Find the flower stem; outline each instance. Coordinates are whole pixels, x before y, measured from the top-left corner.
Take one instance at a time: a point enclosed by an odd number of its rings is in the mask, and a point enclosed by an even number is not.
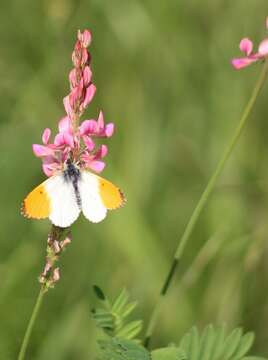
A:
[[[254,88],[251,96],[243,112],[237,127],[217,166],[201,196],[191,216],[177,247],[171,266],[160,293],[160,297],[158,303],[156,304],[151,316],[148,327],[146,332],[144,345],[148,348],[156,323],[159,311],[164,298],[168,291],[185,248],[200,215],[208,200],[211,193],[216,185],[217,181],[223,170],[225,165],[238,141],[241,134],[244,128],[250,113],[256,101],[258,95],[265,81],[268,71],[268,60],[264,65]]]
[[[38,296],[29,322],[24,336],[23,340],[18,357],[18,360],[24,360],[26,351],[30,338],[33,328],[34,324],[36,319],[42,303],[43,297],[46,291],[45,287],[42,285]]]

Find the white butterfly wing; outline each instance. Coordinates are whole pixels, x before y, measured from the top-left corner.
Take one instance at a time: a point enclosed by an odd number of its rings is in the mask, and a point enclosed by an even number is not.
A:
[[[81,198],[82,206],[82,211],[85,217],[92,222],[96,223],[101,221],[105,218],[107,213],[107,209],[104,205],[100,196],[99,191],[99,177],[94,174],[84,170],[85,171],[81,171],[81,177],[79,180],[79,190]]]
[[[73,185],[70,181],[65,181],[63,173],[50,177],[44,184],[45,188],[49,196],[50,200],[50,206],[51,210],[50,213],[49,218],[54,225],[65,228],[70,226],[78,217],[80,213],[80,210],[77,202]]]

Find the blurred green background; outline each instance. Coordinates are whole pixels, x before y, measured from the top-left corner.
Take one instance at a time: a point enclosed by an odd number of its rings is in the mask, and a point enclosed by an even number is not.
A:
[[[32,337],[27,359],[94,359],[97,352],[96,340],[100,335],[90,315],[90,310],[96,303],[92,290],[92,284],[98,284],[112,297],[126,286],[132,297],[140,302],[136,315],[147,321],[169,267],[177,242],[202,191],[236,125],[261,67],[260,63],[238,73],[230,67],[230,58],[239,55],[238,43],[243,36],[251,36],[256,42],[265,36],[264,18],[268,13],[267,0],[221,0],[168,0],[164,1],[146,0],[94,0],[90,1],[60,0],[12,0],[0,2],[0,169],[1,173],[0,278],[0,359],[15,359],[39,289],[37,278],[43,267],[49,221],[28,221],[20,215],[20,204],[27,193],[46,177],[42,174],[40,160],[34,157],[31,148],[32,143],[39,143],[43,128],[50,127],[56,132],[57,121],[64,115],[62,99],[68,92],[68,74],[71,68],[70,56],[78,29],[90,28],[93,34],[93,43],[90,49],[97,93],[84,118],[93,118],[102,108],[106,119],[116,122],[117,132],[108,142],[109,154],[103,176],[120,185],[128,199],[127,205],[119,211],[110,214],[102,224],[94,225],[81,218],[72,226],[73,242],[60,259],[61,281],[46,296]],[[193,234],[184,256],[180,274],[175,280],[162,310],[152,345],[159,347],[178,340],[194,323],[201,328],[208,323],[226,323],[230,327],[241,325],[256,332],[255,353],[268,356],[268,243],[268,144],[267,140],[268,90],[266,85],[259,98],[250,121]]]

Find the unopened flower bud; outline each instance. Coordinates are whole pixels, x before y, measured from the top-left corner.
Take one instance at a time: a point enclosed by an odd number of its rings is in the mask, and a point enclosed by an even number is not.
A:
[[[78,32],[78,39],[81,43],[83,47],[87,48],[90,45],[91,41],[91,34],[89,30],[85,30],[82,34],[80,30]]]
[[[92,76],[92,74],[91,70],[89,66],[87,66],[84,68],[83,75],[83,82],[85,87],[86,87],[90,84]]]
[[[52,279],[54,283],[59,281],[60,279],[60,277],[59,268],[55,268],[53,272],[53,274]]]

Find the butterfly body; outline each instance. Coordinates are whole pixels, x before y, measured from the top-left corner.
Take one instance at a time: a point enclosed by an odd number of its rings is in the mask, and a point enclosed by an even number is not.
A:
[[[81,198],[78,186],[79,181],[81,177],[81,173],[78,167],[69,160],[67,160],[67,164],[66,168],[63,173],[64,175],[64,179],[66,182],[70,182],[72,183],[76,198],[77,202],[77,204],[81,210],[81,204],[82,206],[81,199]]]
[[[115,209],[123,205],[125,199],[120,189],[107,180],[100,177],[90,172],[67,160],[63,170],[48,179],[34,189],[24,200],[22,210],[23,215],[29,218],[40,219],[49,218],[54,225],[62,227],[69,227],[78,217],[81,211],[82,211],[86,218],[92,222],[100,222],[105,218],[108,210]]]

